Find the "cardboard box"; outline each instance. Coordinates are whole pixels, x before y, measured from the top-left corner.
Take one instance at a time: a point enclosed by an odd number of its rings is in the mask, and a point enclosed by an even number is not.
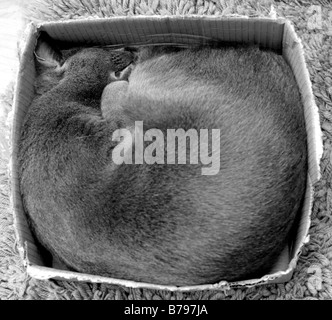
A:
[[[21,56],[14,101],[14,113],[12,131],[12,149],[10,169],[11,181],[11,201],[13,210],[19,250],[29,275],[39,279],[48,279],[53,278],[80,281],[100,282],[131,287],[176,290],[182,291],[208,289],[224,289],[233,286],[249,286],[268,283],[279,283],[288,281],[291,277],[304,244],[309,241],[308,231],[310,224],[310,217],[313,199],[313,186],[320,178],[320,171],[319,162],[323,151],[318,110],[315,104],[308,72],[305,64],[302,45],[289,21],[282,19],[251,19],[244,17],[231,17],[225,18],[209,16],[135,16],[133,17],[118,17],[103,19],[93,19],[50,22],[39,25],[30,24],[26,31],[22,45]],[[204,43],[212,39],[224,41],[231,41],[256,44],[279,51],[290,65],[294,73],[301,92],[305,115],[308,138],[308,156],[309,164],[307,190],[301,220],[298,226],[297,235],[291,244],[284,250],[279,262],[274,268],[274,272],[261,278],[231,283],[224,281],[214,284],[185,287],[169,286],[135,282],[72,272],[56,269],[46,264],[29,230],[23,209],[18,180],[17,165],[17,153],[22,121],[34,95],[35,66],[34,61],[34,51],[38,36],[43,30],[62,47],[84,45],[94,46],[99,45],[112,45],[117,48],[126,45],[149,45],[161,43],[193,44]]]

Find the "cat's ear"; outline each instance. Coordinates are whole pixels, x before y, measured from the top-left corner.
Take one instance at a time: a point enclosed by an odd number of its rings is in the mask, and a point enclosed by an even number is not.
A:
[[[49,68],[59,68],[61,67],[62,57],[61,53],[57,49],[53,48],[50,44],[42,39],[39,39],[35,50],[35,56],[38,63],[43,66]]]

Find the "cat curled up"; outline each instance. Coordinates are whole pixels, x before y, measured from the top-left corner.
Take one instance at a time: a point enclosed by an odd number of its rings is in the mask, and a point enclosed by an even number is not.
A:
[[[215,283],[221,280],[235,281],[263,276],[269,272],[289,240],[289,234],[302,204],[306,185],[307,163],[306,135],[303,111],[299,92],[290,68],[280,55],[252,47],[193,48],[172,50],[146,48],[139,51],[138,59],[133,66],[128,66],[133,60],[133,54],[126,51],[117,52],[99,48],[83,49],[66,58],[50,53],[46,43],[41,42],[36,50],[37,78],[37,94],[26,115],[22,130],[19,153],[20,169],[19,174],[22,199],[34,231],[41,244],[71,270],[129,280],[168,285],[191,285]],[[220,162],[218,174],[202,175],[203,163],[188,164],[115,164],[112,160],[112,152],[118,144],[112,137],[116,129],[126,128],[131,132],[136,120],[144,122],[144,132],[155,127],[166,135],[168,129],[220,129]]]

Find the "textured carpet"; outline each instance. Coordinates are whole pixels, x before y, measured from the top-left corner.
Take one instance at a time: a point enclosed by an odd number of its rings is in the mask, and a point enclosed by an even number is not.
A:
[[[17,18],[15,25],[26,24],[29,20],[40,21],[93,17],[97,18],[118,15],[136,15],[143,14],[174,15],[181,14],[221,15],[238,14],[253,17],[270,15],[272,6],[272,14],[292,20],[298,33],[304,44],[305,55],[313,85],[313,89],[320,112],[324,146],[324,152],[321,164],[322,178],[315,187],[315,195],[310,232],[310,241],[304,248],[292,279],[284,284],[267,285],[250,288],[232,289],[222,292],[209,290],[186,293],[174,293],[165,291],[129,289],[117,286],[61,281],[40,281],[29,277],[25,272],[16,247],[12,214],[9,209],[9,192],[7,170],[9,155],[8,128],[10,122],[13,91],[12,77],[6,77],[7,84],[0,89],[0,252],[0,299],[304,299],[332,299],[332,184],[332,20],[332,1],[267,1],[217,0],[210,1],[156,0],[47,0],[21,1],[24,15],[24,19],[19,18],[19,14],[7,11],[2,16],[1,5],[10,0],[0,0],[0,23],[3,16],[11,17],[7,22]],[[15,74],[17,63],[15,54],[7,53],[6,57],[12,64],[9,73]],[[1,31],[0,37],[2,44],[1,48],[9,44],[9,37],[5,44],[4,30],[12,30],[8,27]],[[16,41],[15,37],[10,36],[11,43]],[[5,60],[1,51],[2,62]]]

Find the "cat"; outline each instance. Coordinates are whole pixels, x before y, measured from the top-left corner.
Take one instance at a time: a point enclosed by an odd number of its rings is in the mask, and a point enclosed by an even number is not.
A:
[[[116,278],[157,284],[181,286],[214,283],[222,280],[236,281],[259,277],[268,274],[288,242],[290,232],[301,209],[305,191],[307,171],[307,152],[305,124],[300,94],[291,69],[280,55],[251,46],[208,48],[140,48],[135,59],[131,51],[116,52],[100,48],[81,49],[65,59],[59,54],[52,54],[46,43],[41,42],[36,50],[37,78],[37,94],[26,114],[22,130],[19,153],[19,174],[22,199],[32,227],[41,244],[71,270]],[[188,164],[114,164],[113,152],[119,145],[113,134],[123,127],[133,134],[136,121],[143,121],[143,133],[155,127],[166,136],[168,129],[218,129],[220,140],[214,147],[209,139],[209,155],[215,147],[220,149],[219,171],[214,174],[202,175],[203,162]],[[132,148],[127,152],[134,160],[136,137],[128,140]]]

